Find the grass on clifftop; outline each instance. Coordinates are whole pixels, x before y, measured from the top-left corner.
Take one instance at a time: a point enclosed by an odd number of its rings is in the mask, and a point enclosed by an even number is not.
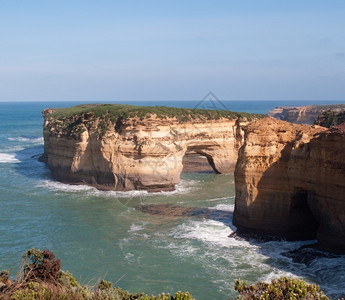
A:
[[[245,118],[250,121],[254,118],[261,118],[265,116],[261,114],[253,114],[242,112],[235,112],[224,110],[217,110],[195,109],[160,106],[139,106],[120,104],[84,104],[66,108],[57,109],[51,116],[58,120],[68,119],[74,116],[82,115],[88,113],[99,118],[106,116],[111,118],[113,122],[120,118],[124,120],[131,118],[138,117],[141,119],[148,118],[154,114],[161,119],[176,117],[179,122],[185,122],[195,120],[197,119],[214,120],[222,118],[233,119],[240,117]]]

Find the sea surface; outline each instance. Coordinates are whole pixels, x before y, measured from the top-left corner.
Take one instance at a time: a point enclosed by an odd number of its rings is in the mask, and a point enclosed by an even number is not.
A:
[[[345,256],[325,256],[309,259],[304,263],[295,262],[283,254],[313,241],[295,242],[277,241],[261,242],[253,240],[241,240],[227,237],[237,229],[231,224],[234,207],[234,175],[218,175],[207,173],[184,173],[175,191],[149,194],[143,191],[121,192],[103,192],[87,186],[74,186],[60,183],[53,180],[47,167],[36,159],[43,153],[42,123],[41,109],[51,107],[62,107],[79,104],[75,102],[23,102],[19,103],[0,103],[0,269],[9,269],[13,277],[20,270],[21,256],[31,247],[52,250],[62,261],[62,268],[71,272],[84,284],[95,284],[100,278],[104,278],[125,289],[150,293],[188,291],[198,300],[215,299],[227,299],[237,295],[233,288],[235,279],[240,278],[251,283],[260,280],[268,281],[283,275],[300,277],[310,282],[317,282],[325,292],[334,297],[345,296]],[[285,105],[330,104],[326,101],[223,101],[221,105],[225,105],[229,110],[265,113],[277,106]],[[193,101],[147,102],[134,101],[126,103],[146,105],[161,105],[183,107],[211,107],[216,103]]]

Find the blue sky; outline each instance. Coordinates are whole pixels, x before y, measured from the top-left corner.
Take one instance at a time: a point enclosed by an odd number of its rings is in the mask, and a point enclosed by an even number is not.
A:
[[[0,0],[0,101],[55,101],[60,100],[101,101],[124,100],[199,100],[209,91],[213,91],[222,100],[345,100],[345,0],[298,0],[278,1],[268,0],[158,1],[129,1],[104,0],[92,1],[54,0],[34,1]]]

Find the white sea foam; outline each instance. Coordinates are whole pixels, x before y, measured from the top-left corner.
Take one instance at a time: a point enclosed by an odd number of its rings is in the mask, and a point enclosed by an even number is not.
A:
[[[129,261],[130,262],[134,261],[134,254],[130,253],[127,253],[125,256],[125,260]]]
[[[39,187],[43,188],[47,188],[50,190],[54,191],[71,192],[90,191],[91,191],[95,188],[85,185],[75,185],[65,184],[60,182],[49,180],[42,180],[38,182],[36,186]]]
[[[219,198],[215,198],[207,200],[208,202],[212,202],[225,200],[234,199],[234,197],[221,197]]]
[[[25,148],[21,146],[13,146],[11,147],[5,147],[3,150],[3,151],[8,152],[15,152],[24,150]]]
[[[43,137],[35,137],[31,138],[25,137],[11,137],[7,139],[11,141],[27,142],[37,144],[43,144],[44,142],[44,141]]]
[[[218,221],[206,219],[201,221],[190,220],[178,226],[173,231],[173,236],[177,238],[195,239],[201,241],[205,243],[229,248],[241,246],[242,247],[254,247],[245,241],[240,241],[229,237],[229,235],[234,232],[231,228]]]
[[[91,196],[107,197],[114,198],[126,198],[130,199],[134,197],[145,196],[150,194],[146,191],[125,191],[127,192],[119,191],[101,191],[91,186],[85,185],[79,185],[67,184],[56,181],[50,180],[42,180],[37,183],[36,187],[46,188],[52,191],[60,192],[81,193],[85,193]]]
[[[136,232],[140,231],[144,229],[145,224],[146,224],[148,223],[145,223],[141,224],[133,224],[131,225],[129,230],[127,231],[130,232]]]
[[[107,197],[116,198],[126,198],[130,199],[136,197],[147,197],[154,196],[158,194],[163,194],[166,196],[178,194],[182,194],[187,193],[193,189],[197,182],[198,181],[188,180],[189,181],[183,180],[178,186],[177,184],[176,190],[169,192],[165,192],[149,193],[143,190],[123,191],[101,191],[91,186],[85,185],[75,185],[62,183],[57,181],[49,180],[41,180],[37,185],[37,187],[46,188],[53,191],[70,192],[85,192],[90,195],[95,196]]]
[[[219,204],[214,207],[210,207],[210,209],[220,210],[222,211],[226,211],[233,212],[234,210],[235,205],[233,204]]]
[[[20,161],[16,158],[14,154],[4,153],[0,153],[0,163],[19,163]]]
[[[175,190],[171,191],[164,191],[150,194],[162,194],[166,196],[168,196],[178,194],[185,194],[190,192],[194,190],[198,187],[199,183],[199,181],[195,180],[181,180],[180,183],[175,186]]]

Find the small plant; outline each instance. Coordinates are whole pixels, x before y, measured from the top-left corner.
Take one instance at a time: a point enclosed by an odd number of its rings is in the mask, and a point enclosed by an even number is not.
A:
[[[0,273],[0,283],[7,284],[8,284],[9,280],[10,282],[9,271],[5,270],[2,270]]]
[[[112,289],[113,287],[112,282],[110,282],[105,280],[101,280],[98,284],[98,289],[103,290],[108,289]]]

